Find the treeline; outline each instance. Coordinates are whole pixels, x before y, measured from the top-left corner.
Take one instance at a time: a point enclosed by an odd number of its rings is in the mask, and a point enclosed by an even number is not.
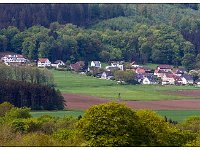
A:
[[[17,108],[6,102],[0,104],[0,146],[74,146],[117,147],[117,146],[128,147],[138,146],[142,147],[146,146],[150,147],[163,146],[174,146],[178,147],[185,146],[200,146],[200,137],[199,133],[200,129],[200,117],[198,116],[188,118],[180,124],[165,117],[165,119],[154,112],[149,110],[133,110],[122,104],[115,103],[111,103],[93,106],[86,111],[83,116],[78,116],[78,118],[66,117],[55,117],[48,115],[44,115],[37,118],[33,118],[30,113],[30,109],[26,108]]]
[[[0,7],[0,29],[5,28],[9,26],[15,26],[21,30],[28,28],[34,25],[38,25],[38,24],[43,26],[48,27],[50,23],[54,22],[58,22],[62,24],[71,23],[76,24],[74,25],[86,26],[92,23],[102,19],[106,19],[124,15],[123,14],[123,9],[121,5],[119,4],[106,4],[108,5],[100,4],[1,4]]]
[[[11,66],[7,66],[3,64],[0,64],[0,80],[15,80],[19,81],[28,82],[36,84],[46,85],[52,87],[54,86],[54,82],[52,73],[47,69],[40,69],[35,67],[25,66],[17,66],[19,67]]]
[[[149,62],[165,64],[171,64],[177,66],[183,65],[189,69],[200,67],[195,64],[199,59],[199,53],[191,42],[185,40],[180,32],[171,26],[165,25],[150,26],[145,24],[137,24],[132,30],[126,31],[116,31],[109,29],[103,31],[87,29],[84,29],[71,24],[61,25],[56,22],[50,25],[50,28],[46,28],[42,26],[34,26],[22,32],[21,32],[15,27],[10,27],[0,30],[2,40],[0,40],[0,50],[9,50],[17,53],[21,53],[30,60],[36,60],[40,57],[46,57],[53,61],[60,59],[66,62],[73,63],[80,60],[89,61],[96,60],[100,60],[104,62],[119,60],[130,61],[134,60],[140,63],[145,63]],[[191,62],[192,59],[187,58],[196,58],[196,61]]]
[[[64,108],[64,101],[62,96],[60,92],[55,90],[55,89],[48,86],[41,85],[37,84],[33,84],[26,82],[22,81],[8,80],[3,79],[5,80],[0,79],[0,101],[1,103],[6,101],[11,103],[12,104],[17,107],[25,107],[23,106],[29,107],[34,110],[59,110]]]

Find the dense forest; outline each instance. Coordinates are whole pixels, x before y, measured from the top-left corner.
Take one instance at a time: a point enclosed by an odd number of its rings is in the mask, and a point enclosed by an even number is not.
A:
[[[69,63],[73,63],[79,60],[83,60],[87,62],[93,60],[100,60],[104,62],[115,60],[133,61],[134,60],[141,64],[150,63],[170,64],[176,66],[182,65],[189,69],[200,68],[198,61],[200,60],[200,45],[199,41],[200,31],[200,13],[198,4],[11,4],[1,4],[0,7],[0,51],[10,51],[23,54],[30,60],[36,60],[40,57],[47,57],[52,61],[59,59]]]
[[[22,81],[10,80],[0,80],[0,101],[1,103],[5,101],[9,102],[15,106],[20,107],[25,107],[23,106],[29,107],[34,110],[59,110],[64,109],[64,104],[63,106],[64,100],[60,92],[55,90],[55,89],[48,86],[41,85],[37,84],[33,84]]]

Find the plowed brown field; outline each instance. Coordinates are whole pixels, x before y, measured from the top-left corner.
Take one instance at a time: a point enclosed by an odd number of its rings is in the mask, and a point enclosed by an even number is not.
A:
[[[167,93],[171,94],[175,94],[185,96],[192,96],[199,97],[199,98],[195,99],[179,100],[170,100],[150,101],[128,101],[118,100],[114,100],[113,101],[121,103],[124,103],[129,107],[136,109],[143,109],[162,110],[189,110],[200,109],[200,95],[200,90],[195,90],[193,91],[189,90],[187,91],[168,91]],[[64,97],[67,103],[66,109],[70,109],[83,110],[87,109],[93,105],[94,105],[111,102],[112,100],[108,100],[101,98],[89,96],[85,96],[77,94],[63,94]]]

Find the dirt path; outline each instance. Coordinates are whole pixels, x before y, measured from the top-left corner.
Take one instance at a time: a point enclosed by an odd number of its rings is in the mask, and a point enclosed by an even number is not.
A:
[[[171,100],[153,101],[129,101],[117,100],[114,102],[124,103],[129,107],[137,109],[144,109],[163,110],[185,110],[200,109],[200,97],[199,99],[177,100]],[[67,102],[67,109],[74,109],[83,110],[87,109],[93,105],[94,105],[111,102],[111,100],[107,100],[102,98],[99,98],[91,96],[85,96],[77,94],[63,94],[64,97]],[[190,96],[191,92],[193,97],[195,93],[196,95],[195,96],[200,96],[200,91],[192,91],[188,92],[188,94],[187,94],[182,91],[180,91],[180,94],[185,94],[185,96]],[[175,93],[169,93],[172,94],[178,94],[177,92]]]

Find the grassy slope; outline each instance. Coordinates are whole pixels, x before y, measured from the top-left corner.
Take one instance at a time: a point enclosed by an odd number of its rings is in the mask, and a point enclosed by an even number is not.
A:
[[[167,90],[175,90],[192,89],[196,89],[196,88],[188,86],[175,86],[145,85],[119,85],[114,81],[98,79],[97,78],[80,75],[74,73],[68,72],[64,72],[52,70],[57,88],[62,92],[67,93],[75,93],[100,97],[110,99],[116,99],[118,98],[118,94],[120,91],[121,95],[121,99],[126,100],[163,100],[178,99],[182,99],[187,97],[173,95],[161,94],[160,91]]]

